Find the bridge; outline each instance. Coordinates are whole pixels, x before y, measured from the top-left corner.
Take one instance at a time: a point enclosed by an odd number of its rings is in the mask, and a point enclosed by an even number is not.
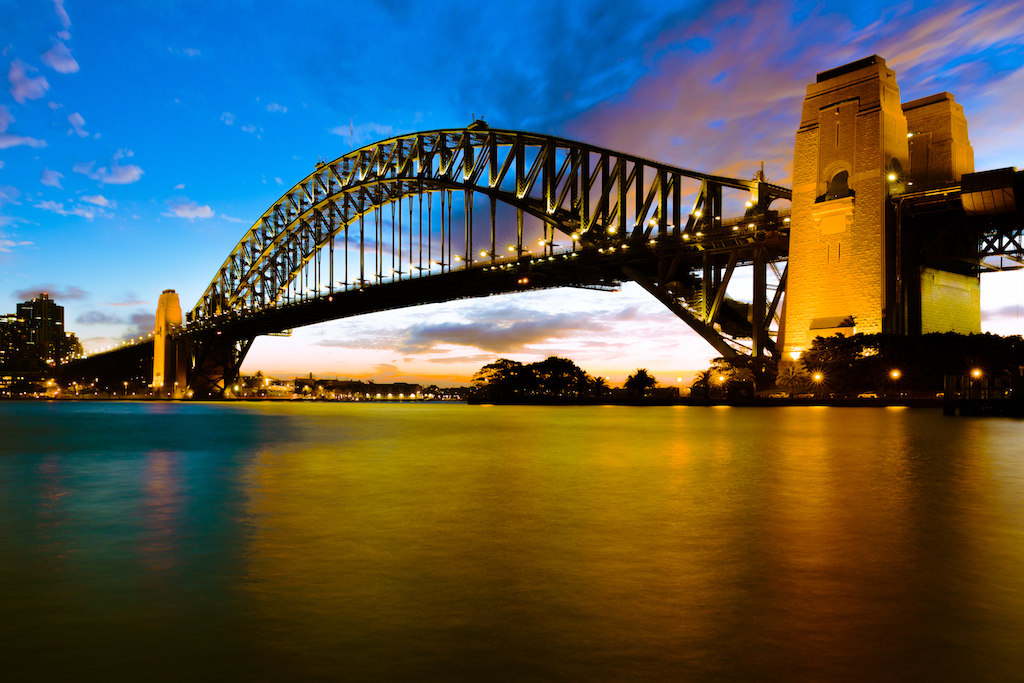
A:
[[[747,356],[761,363],[797,358],[802,347],[792,340],[823,330],[849,333],[857,329],[912,334],[926,331],[934,311],[920,290],[922,268],[971,283],[983,269],[1019,268],[1024,257],[1021,214],[1015,202],[1024,181],[1015,169],[974,175],[972,165],[945,173],[928,170],[917,188],[898,162],[911,168],[910,141],[869,171],[854,167],[857,149],[840,150],[840,122],[835,119],[837,148],[827,151],[819,140],[820,110],[805,106],[816,118],[798,132],[796,175],[802,195],[766,181],[761,171],[748,180],[703,173],[559,137],[491,128],[481,120],[465,128],[412,133],[377,142],[322,164],[282,195],[249,229],[223,263],[196,304],[182,317],[173,291],[162,297],[154,335],[60,368],[65,383],[103,376],[108,385],[142,379],[166,396],[219,397],[229,390],[255,337],[325,321],[417,305],[519,291],[568,286],[615,290],[624,280],[638,283],[725,357]],[[855,261],[830,275],[814,264],[799,268],[795,299],[784,304],[794,255],[846,238],[866,216],[882,225],[863,267]],[[884,60],[874,57],[823,74],[836,113],[863,118],[887,113],[865,95],[856,107],[842,92],[884,76]],[[843,279],[863,268],[877,281],[883,303],[851,301],[832,311],[814,297],[816,283],[844,288]],[[749,304],[731,299],[726,291],[737,268],[753,269],[753,295]],[[801,143],[813,131],[816,183],[800,183]],[[904,129],[922,107],[934,119],[934,101],[902,111]],[[945,143],[940,126],[926,135],[936,149]],[[885,148],[878,132],[860,147]],[[787,341],[784,306],[790,306]],[[871,329],[870,316],[884,321]]]

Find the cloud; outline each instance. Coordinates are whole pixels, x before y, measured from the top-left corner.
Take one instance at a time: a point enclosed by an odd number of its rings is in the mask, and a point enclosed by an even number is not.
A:
[[[220,214],[219,216],[221,220],[224,220],[229,222],[240,223],[246,223],[243,219],[238,218],[229,216],[224,214]]]
[[[127,323],[133,326],[123,336],[124,340],[147,335],[155,330],[155,313],[133,313],[128,319]]]
[[[86,137],[90,134],[84,130],[85,120],[77,111],[66,118],[73,127],[68,132],[69,135],[73,133],[77,134],[80,137]]]
[[[196,218],[205,219],[213,217],[215,214],[209,205],[198,205],[197,202],[183,198],[178,199],[172,199],[167,202],[171,209],[171,213],[163,213],[164,216],[187,218],[193,222]]]
[[[5,253],[12,253],[14,247],[32,245],[33,243],[29,241],[16,241],[5,238],[1,232],[0,235],[0,252]]]
[[[253,124],[249,124],[244,126],[243,127],[242,125],[241,130],[248,133],[252,133],[255,132],[256,128]]]
[[[185,184],[184,183],[180,183],[176,185],[175,185],[173,189],[178,190],[184,189],[185,188]]]
[[[180,51],[184,54],[190,57],[196,57],[201,54],[200,50],[191,48],[184,48]]]
[[[116,208],[116,202],[114,202],[101,195],[88,195],[82,197],[82,200],[100,207],[109,208]]]
[[[97,324],[120,324],[124,322],[122,318],[116,315],[108,314],[101,311],[88,311],[79,315],[75,320],[76,324],[82,324],[86,325]]]
[[[466,323],[455,322],[433,323],[421,323],[408,330],[404,340],[398,347],[399,352],[407,354],[431,352],[440,344],[472,347],[496,353],[511,353],[524,351],[528,345],[541,343],[576,335],[582,332],[602,332],[610,328],[608,323],[595,317],[591,312],[566,314],[538,315],[534,320],[521,320],[506,324],[492,320],[483,320]]]
[[[1022,305],[1014,304],[994,309],[982,310],[982,321],[987,321],[1005,319],[1014,319],[1019,318],[1022,311]]]
[[[27,66],[18,59],[14,59],[11,64],[8,75],[11,86],[10,91],[16,101],[20,104],[24,104],[26,100],[33,100],[41,98],[50,87],[44,76],[32,78],[26,75],[26,68],[31,71],[38,71],[33,67]]]
[[[269,112],[277,112],[286,113],[288,108],[277,103],[271,103],[266,106],[266,110]]]
[[[0,149],[6,149],[11,147],[23,145],[35,148],[47,147],[46,141],[39,139],[6,134],[0,134]]]
[[[85,175],[91,179],[96,180],[104,184],[129,184],[138,181],[145,172],[135,164],[118,165],[117,161],[121,158],[135,156],[131,150],[118,150],[113,156],[110,168],[102,167],[93,172],[95,161],[75,163],[72,168],[73,172]]]
[[[77,286],[69,286],[65,288],[52,284],[48,283],[33,286],[25,289],[15,290],[12,294],[13,298],[20,300],[28,300],[38,297],[41,293],[45,293],[51,298],[57,301],[66,300],[83,300],[89,297],[89,293]]]
[[[0,105],[0,149],[5,149],[16,146],[24,145],[36,148],[46,147],[46,141],[28,137],[17,136],[6,132],[10,124],[16,121],[5,105]]]
[[[0,185],[0,208],[6,204],[19,204],[18,199],[21,195],[21,191],[12,186],[6,185]]]
[[[90,221],[92,221],[96,213],[94,209],[87,207],[75,206],[69,209],[65,209],[63,203],[55,202],[51,200],[46,200],[34,205],[34,207],[46,210],[64,216],[78,216],[83,217]]]
[[[79,72],[80,66],[71,55],[70,51],[63,42],[55,41],[51,49],[41,55],[41,60],[56,71],[63,74]]]
[[[5,162],[2,160],[0,160],[0,169],[4,168]]]
[[[57,15],[65,29],[69,28],[71,25],[70,19],[66,11],[63,6],[64,0],[54,0],[55,10]]]
[[[227,125],[233,125],[235,120],[235,115],[226,111],[221,114],[220,120],[224,122]]]
[[[51,100],[48,104],[48,105],[51,110],[55,110],[63,107],[63,105],[55,102]]]
[[[352,126],[347,126],[341,125],[328,129],[328,133],[347,138],[352,137],[352,144],[356,147],[390,137],[391,133],[392,127],[388,125],[371,122]]]
[[[277,184],[280,185],[284,185],[284,181],[279,177],[275,177],[274,179]]]
[[[60,183],[60,179],[65,177],[61,173],[45,168],[42,172],[40,179],[40,182],[44,185],[61,189],[63,189]]]

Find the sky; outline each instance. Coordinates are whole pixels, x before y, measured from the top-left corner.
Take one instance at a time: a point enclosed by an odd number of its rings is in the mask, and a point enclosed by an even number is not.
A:
[[[709,173],[750,178],[763,160],[770,181],[789,185],[801,102],[816,73],[877,53],[895,70],[904,102],[948,90],[965,109],[977,171],[1024,164],[1024,4],[1017,2],[517,2],[168,2],[120,3],[74,0],[0,1],[0,179],[0,313],[44,290],[65,307],[66,325],[90,352],[152,329],[156,301],[163,289],[175,288],[185,311],[194,305],[230,251],[270,205],[323,161],[391,135],[466,125],[482,115],[491,126],[558,135]],[[718,354],[672,313],[628,282],[616,294],[574,289],[524,293],[411,308],[296,329],[291,337],[257,338],[242,372],[446,384],[465,384],[481,366],[503,356],[528,363],[558,354],[616,385],[641,366],[666,385],[688,380]],[[982,277],[983,330],[1002,334],[1023,334],[1024,272],[989,274]],[[750,278],[736,277],[738,299]]]

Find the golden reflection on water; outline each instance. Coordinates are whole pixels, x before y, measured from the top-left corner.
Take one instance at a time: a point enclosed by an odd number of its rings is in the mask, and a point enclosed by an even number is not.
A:
[[[83,550],[74,582],[21,571],[22,593],[0,592],[0,601],[60,609],[51,594],[81,606],[77,625],[103,623],[103,630],[84,630],[88,652],[103,652],[113,633],[130,640],[139,671],[154,670],[158,652],[180,651],[186,663],[202,656],[209,670],[258,680],[318,678],[360,680],[1015,680],[1024,647],[1024,422],[946,417],[922,411],[792,407],[773,409],[507,407],[259,404],[208,408],[215,429],[192,446],[140,448],[124,458],[43,456],[30,472],[39,480],[0,485],[5,495],[38,487],[32,520],[57,524],[59,544],[23,550],[53,568],[71,547]],[[53,629],[45,614],[25,610],[20,617],[40,632]],[[38,525],[38,543],[49,543],[48,526]],[[4,530],[21,524],[0,511]],[[238,447],[208,448],[215,439]]]

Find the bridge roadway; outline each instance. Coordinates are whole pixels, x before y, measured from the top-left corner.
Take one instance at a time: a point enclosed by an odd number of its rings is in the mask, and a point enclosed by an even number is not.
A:
[[[233,310],[186,323],[174,336],[178,342],[193,350],[214,348],[220,339],[224,346],[235,345],[238,366],[254,338],[316,323],[420,305],[518,292],[573,286],[614,292],[625,281],[637,281],[727,356],[746,350],[734,340],[755,338],[747,306],[723,296],[732,269],[758,262],[775,264],[786,258],[789,226],[785,211],[767,216],[729,220],[705,233],[675,237],[667,234],[649,240],[642,235],[629,235],[596,249],[579,248],[541,256],[528,255],[475,262],[458,270],[361,287],[347,287],[307,295],[277,306],[251,310]],[[58,368],[58,379],[62,385],[98,383],[105,391],[118,390],[126,381],[138,385],[152,383],[153,340],[132,340],[115,349],[93,355]],[[701,275],[709,265],[712,273],[717,269],[718,289],[705,289]],[[760,335],[763,346],[775,348],[764,330]],[[772,314],[761,317],[777,317],[778,296],[770,305]],[[729,345],[723,344],[722,329],[730,334]],[[196,354],[195,367],[201,367],[203,359]],[[231,385],[235,376],[221,378]]]

